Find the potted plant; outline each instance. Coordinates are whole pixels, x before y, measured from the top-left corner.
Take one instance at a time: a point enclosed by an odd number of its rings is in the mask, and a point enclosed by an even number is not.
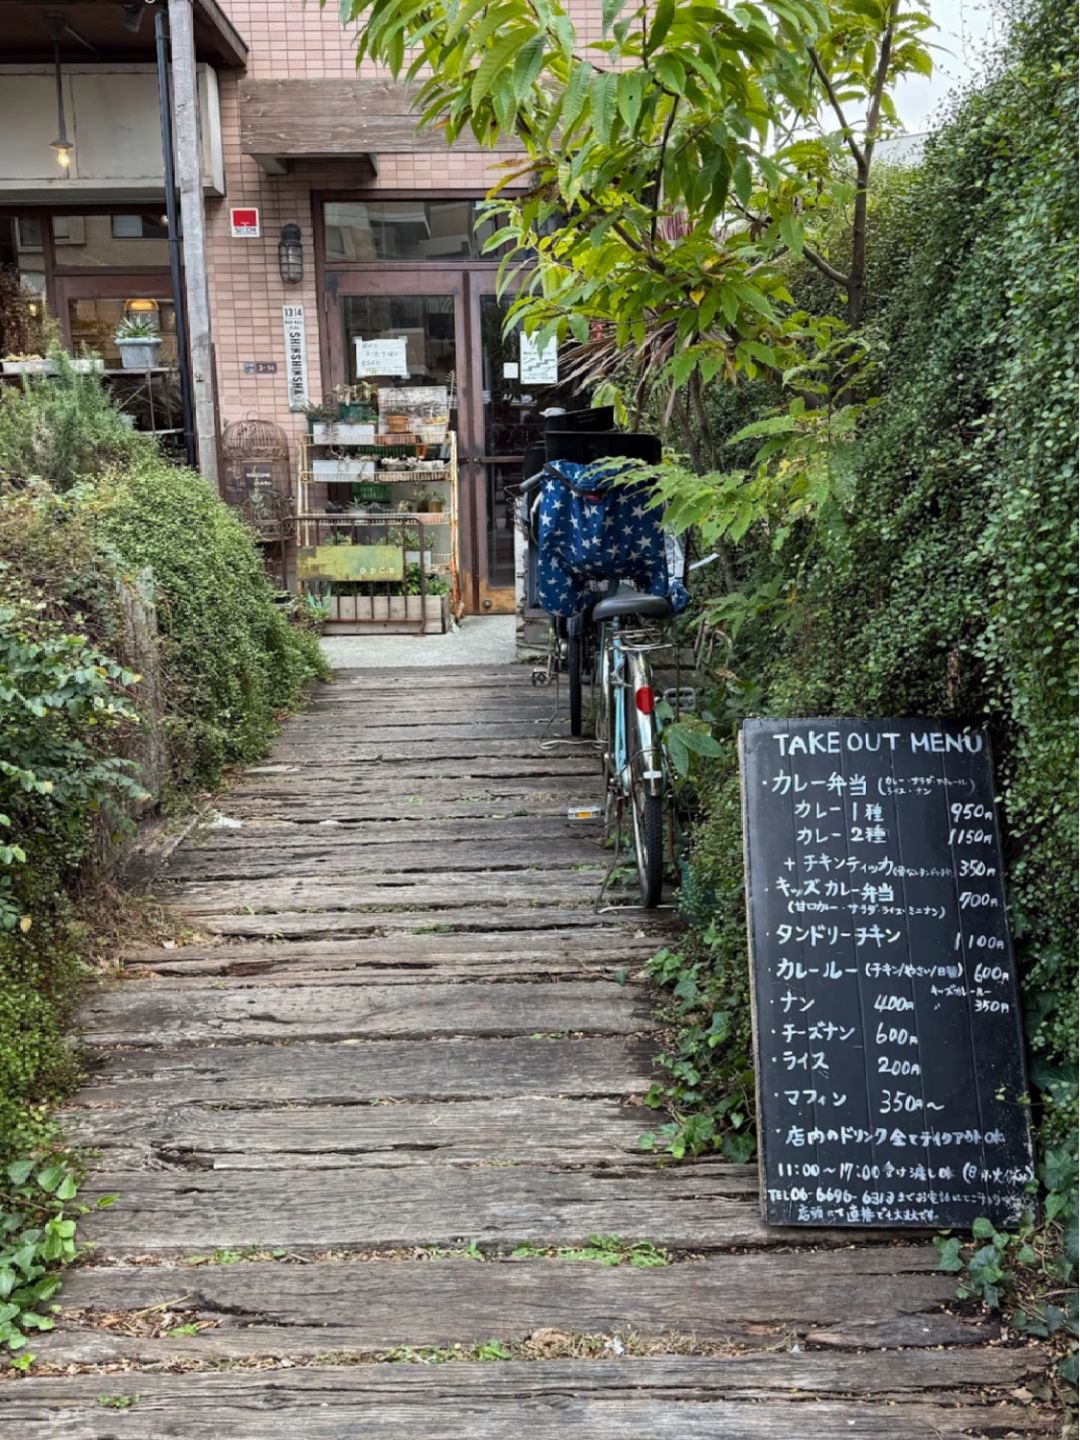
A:
[[[355,386],[343,388],[339,404],[340,419],[347,423],[373,423],[376,417],[372,387],[362,382]]]
[[[438,491],[427,490],[420,492],[412,497],[413,510],[417,513],[426,513],[441,514],[445,509],[446,497]]]
[[[308,426],[313,443],[319,445],[371,445],[375,439],[374,417],[369,414],[365,417],[365,406],[363,402],[354,402],[349,399],[351,392],[343,387],[338,387],[323,398],[319,405],[307,407]]]
[[[309,434],[314,437],[317,426],[325,422],[327,418],[326,405],[326,397],[318,402],[311,402],[303,406],[303,413],[306,417]]]
[[[155,367],[162,340],[155,322],[146,314],[129,314],[124,317],[117,328],[114,338],[121,355],[122,369],[147,370]]]
[[[55,369],[53,362],[40,354],[13,353],[5,356],[2,365],[3,373],[8,375],[45,374],[53,373]]]

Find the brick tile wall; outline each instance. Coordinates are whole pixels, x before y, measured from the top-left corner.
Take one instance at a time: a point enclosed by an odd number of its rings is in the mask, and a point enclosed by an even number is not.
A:
[[[308,369],[313,397],[320,395],[318,305],[315,282],[311,191],[351,190],[367,184],[362,165],[346,162],[320,162],[294,167],[286,177],[269,176],[240,151],[236,75],[219,75],[227,196],[207,203],[208,262],[221,423],[254,415],[274,420],[295,437],[306,428],[302,415],[290,415],[285,404],[285,351],[281,309],[285,303],[305,306]],[[342,27],[333,0],[323,9],[313,0],[224,0],[223,9],[249,46],[248,78],[347,78],[355,74],[354,35]],[[380,157],[376,188],[430,191],[474,187],[480,194],[497,178],[499,161],[482,156],[441,151]],[[285,286],[278,275],[277,244],[282,225],[292,222],[301,226],[306,270],[301,286]],[[234,239],[230,237],[229,207],[248,204],[260,207],[262,235],[260,239]],[[600,35],[600,0],[571,0],[571,11],[584,39]],[[244,361],[278,361],[278,375],[248,376],[241,371]],[[377,69],[365,61],[360,74],[378,74]]]

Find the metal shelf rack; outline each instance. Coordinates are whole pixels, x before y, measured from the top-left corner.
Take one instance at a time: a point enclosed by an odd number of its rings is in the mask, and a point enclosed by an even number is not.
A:
[[[335,633],[364,633],[372,630],[441,629],[442,597],[427,595],[427,576],[442,575],[449,581],[449,611],[458,618],[462,612],[459,566],[459,515],[456,435],[447,431],[448,458],[439,468],[356,469],[356,461],[376,460],[390,451],[396,459],[421,459],[423,450],[434,448],[406,435],[387,436],[387,444],[316,442],[306,435],[299,440],[296,540],[298,549],[298,590],[329,596],[331,611],[326,628]],[[384,547],[389,543],[401,550],[401,582],[406,580],[410,564],[420,565],[419,595],[388,596],[390,574],[380,579],[327,580],[318,568],[340,558],[326,555],[331,546]],[[442,512],[401,510],[393,504],[396,489],[407,486],[445,492],[445,507]],[[356,503],[338,505],[333,496],[347,486],[361,491]],[[338,475],[325,466],[319,474],[314,469],[317,460],[339,459]],[[361,499],[364,488],[371,493],[377,486],[382,500]],[[412,457],[398,453],[412,449]]]

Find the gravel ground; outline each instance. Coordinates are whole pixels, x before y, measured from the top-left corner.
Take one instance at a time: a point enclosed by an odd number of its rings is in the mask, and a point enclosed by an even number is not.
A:
[[[321,643],[327,658],[336,669],[507,664],[515,660],[515,617],[511,615],[486,617],[466,617],[457,630],[441,635],[370,635],[324,637]]]

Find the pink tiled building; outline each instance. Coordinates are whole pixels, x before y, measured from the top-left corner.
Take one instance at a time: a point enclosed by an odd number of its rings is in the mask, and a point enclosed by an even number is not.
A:
[[[289,0],[99,0],[42,7],[0,0],[0,264],[53,313],[69,346],[101,352],[111,369],[115,323],[134,307],[157,310],[164,368],[175,363],[174,306],[166,215],[155,30],[171,19],[177,165],[182,172],[184,85],[197,88],[200,135],[187,154],[200,174],[185,196],[183,250],[195,405],[187,417],[172,412],[164,392],[154,410],[155,429],[195,434],[204,471],[216,476],[216,440],[229,422],[252,417],[273,421],[294,444],[308,427],[302,404],[357,379],[357,341],[405,337],[410,384],[449,384],[461,463],[461,550],[465,609],[476,612],[513,606],[513,542],[505,486],[519,475],[523,448],[537,433],[540,407],[567,400],[555,388],[523,394],[513,343],[501,334],[502,303],[494,295],[494,263],[482,256],[474,230],[475,209],[505,158],[466,147],[450,150],[434,135],[415,135],[406,93],[368,63],[356,69],[354,36],[342,27],[335,6]],[[583,0],[575,16],[584,37],[600,30],[600,0]],[[57,126],[72,140],[64,167],[57,166]],[[186,30],[192,38],[186,59],[176,52]],[[198,326],[204,301],[209,324]]]

